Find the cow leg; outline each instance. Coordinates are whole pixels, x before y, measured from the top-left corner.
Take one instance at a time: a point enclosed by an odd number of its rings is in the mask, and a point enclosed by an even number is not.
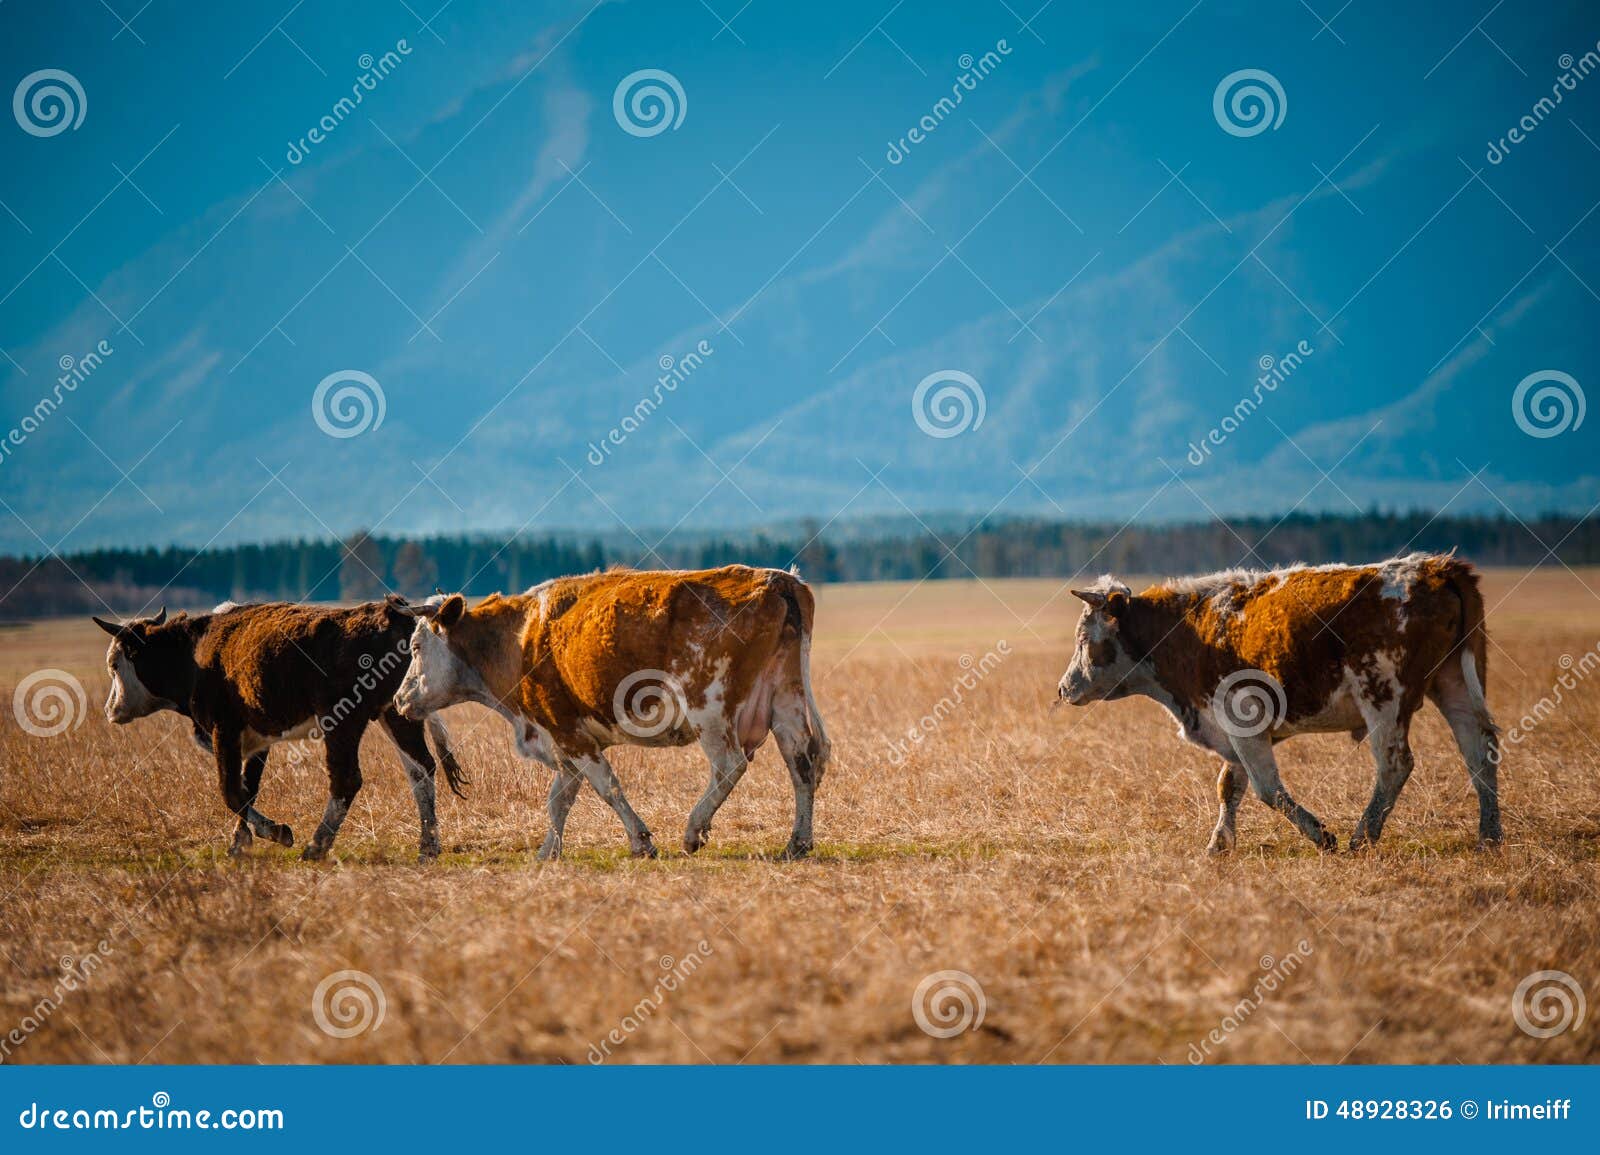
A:
[[[699,735],[700,744],[712,767],[710,780],[707,788],[691,812],[684,837],[684,849],[691,854],[699,850],[707,840],[712,819],[747,770],[748,762],[731,725],[707,726]]]
[[[426,863],[438,857],[441,851],[437,833],[435,763],[425,741],[425,727],[423,722],[407,720],[391,708],[384,710],[382,723],[396,746],[406,770],[419,817],[420,831],[419,861]]]
[[[1400,718],[1373,716],[1368,719],[1369,738],[1376,767],[1374,792],[1351,840],[1351,849],[1356,850],[1378,841],[1385,823],[1414,767],[1414,759],[1408,740],[1409,718]]]
[[[540,860],[552,860],[560,857],[564,838],[564,826],[571,807],[582,785],[583,777],[576,767],[569,762],[562,761],[557,764],[547,802],[547,811],[550,827],[537,855]]]
[[[655,857],[657,853],[650,831],[628,803],[613,769],[602,752],[597,749],[589,753],[572,756],[571,761],[599,795],[616,813],[627,831],[632,852],[637,857]]]
[[[1238,809],[1246,791],[1248,779],[1245,767],[1237,761],[1225,759],[1217,783],[1217,790],[1219,801],[1219,816],[1208,849],[1209,854],[1217,855],[1232,851],[1236,843],[1236,821]]]
[[[315,861],[325,858],[362,784],[358,755],[362,726],[346,725],[325,734],[324,744],[330,783],[330,795],[323,818],[302,854],[303,859]]]
[[[284,846],[293,846],[293,835],[289,825],[273,822],[254,808],[269,750],[261,749],[244,761],[242,783],[245,796],[246,810],[236,829],[230,854],[239,855],[251,847],[253,834]]]
[[[1497,728],[1482,699],[1468,685],[1452,659],[1446,663],[1430,692],[1431,698],[1444,715],[1463,756],[1477,794],[1480,808],[1479,847],[1486,848],[1499,845],[1503,838],[1498,796],[1498,768],[1501,759]]]
[[[218,772],[220,788],[226,807],[238,817],[238,823],[229,852],[230,856],[239,856],[250,846],[251,838],[248,822],[249,803],[243,779],[243,763],[240,735],[227,735],[220,728],[212,735],[212,747]]]
[[[804,858],[813,848],[813,808],[815,792],[821,776],[823,758],[808,726],[806,702],[802,691],[794,695],[780,694],[774,704],[773,733],[778,747],[788,769],[795,794],[796,808],[793,831],[783,856],[788,859]]]
[[[1323,851],[1336,850],[1338,840],[1313,814],[1296,803],[1283,785],[1276,764],[1270,739],[1266,736],[1232,737],[1233,748],[1244,766],[1252,789],[1261,800],[1284,815]]]

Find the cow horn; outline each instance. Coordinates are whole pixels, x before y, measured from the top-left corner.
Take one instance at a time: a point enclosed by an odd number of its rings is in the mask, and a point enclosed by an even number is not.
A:
[[[166,620],[168,614],[164,605],[151,621],[150,624],[156,626],[162,625]]]
[[[92,621],[105,632],[114,637],[118,637],[123,633],[124,627],[119,624],[112,623],[104,620],[96,616],[92,616]]]
[[[1100,591],[1074,589],[1069,591],[1074,596],[1094,608],[1098,609],[1105,606],[1107,599],[1107,594]]]

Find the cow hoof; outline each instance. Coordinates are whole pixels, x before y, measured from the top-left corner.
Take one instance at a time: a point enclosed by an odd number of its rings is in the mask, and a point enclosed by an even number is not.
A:
[[[1338,849],[1338,838],[1333,832],[1324,830],[1316,841],[1319,850],[1326,853],[1336,853]]]
[[[1481,852],[1500,852],[1503,848],[1503,835],[1496,834],[1491,836],[1481,836],[1477,844],[1477,850]]]
[[[780,857],[786,861],[794,861],[806,858],[811,854],[813,847],[810,842],[799,842],[791,840],[786,846]]]
[[[325,859],[328,852],[328,848],[314,843],[305,847],[302,853],[301,857],[303,861],[321,861]]]
[[[1215,835],[1207,847],[1207,854],[1214,857],[1227,855],[1233,851],[1234,843],[1232,839],[1225,840]]]
[[[702,849],[708,840],[709,831],[690,831],[684,836],[683,845],[685,852],[692,855]]]
[[[292,847],[294,843],[294,837],[291,827],[286,824],[276,824],[265,836],[271,841],[284,847]]]
[[[245,856],[251,847],[251,842],[248,840],[240,840],[236,839],[230,846],[227,852],[228,857],[237,859]]]
[[[536,858],[540,861],[552,861],[560,858],[562,849],[561,840],[553,832],[548,834],[537,852]]]
[[[646,843],[633,847],[631,851],[632,856],[636,858],[656,859],[660,854],[652,842],[646,842]]]
[[[441,849],[438,845],[426,846],[420,848],[418,859],[419,865],[428,865],[437,859],[441,853]]]

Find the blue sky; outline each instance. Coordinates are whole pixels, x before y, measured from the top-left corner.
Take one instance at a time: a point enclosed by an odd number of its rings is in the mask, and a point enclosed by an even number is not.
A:
[[[61,131],[27,104],[0,124],[0,427],[0,550],[33,553],[105,544],[204,543],[340,533],[563,528],[610,533],[950,512],[1146,520],[1362,507],[1587,512],[1600,497],[1593,419],[1546,437],[1527,433],[1512,404],[1550,387],[1555,424],[1600,376],[1595,335],[1600,306],[1600,76],[1575,76],[1600,39],[1600,14],[1575,4],[1051,4],[495,3],[193,4],[12,0],[0,7],[0,72],[9,91],[44,68],[68,72],[82,92],[82,122]],[[640,69],[670,73],[683,97],[676,127],[628,131],[613,111],[618,84]],[[1283,97],[1274,128],[1219,121],[1213,96],[1239,70],[1269,73]],[[319,383],[331,384],[382,397],[382,412],[314,413]],[[64,394],[56,378],[102,344],[111,351]],[[912,403],[951,388],[950,429]],[[1527,115],[1535,127],[1487,155]],[[335,110],[368,75],[359,106]],[[1258,386],[1266,357],[1283,378]],[[682,378],[661,386],[664,357]]]

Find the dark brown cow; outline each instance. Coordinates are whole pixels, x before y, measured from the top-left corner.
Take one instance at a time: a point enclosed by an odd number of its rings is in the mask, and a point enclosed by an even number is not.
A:
[[[387,601],[335,609],[280,603],[219,607],[214,613],[167,618],[164,608],[156,617],[119,624],[93,619],[112,639],[106,658],[112,682],[105,715],[117,725],[169,708],[192,720],[195,741],[215,757],[224,801],[239,820],[231,850],[236,855],[250,846],[253,833],[288,847],[294,843],[290,828],[265,817],[253,807],[271,744],[313,736],[324,742],[331,794],[323,818],[302,857],[315,860],[325,857],[362,783],[357,752],[368,723],[380,719],[403,757],[419,814],[423,861],[439,855],[435,810],[435,763],[423,735],[430,731],[448,782],[457,795],[464,780],[438,719],[408,720],[392,709],[391,700],[405,673],[414,621],[404,600],[391,596]]]
[[[1352,838],[1352,850],[1376,840],[1414,765],[1408,737],[1411,718],[1426,697],[1445,714],[1478,793],[1480,846],[1500,843],[1497,730],[1485,703],[1486,649],[1484,606],[1475,570],[1453,556],[1416,554],[1373,565],[1300,567],[1269,571],[1233,571],[1161,583],[1138,594],[1109,576],[1089,590],[1071,591],[1087,604],[1079,623],[1075,653],[1059,685],[1059,697],[1074,705],[1141,694],[1156,699],[1178,718],[1182,737],[1220,755],[1225,762],[1218,783],[1221,812],[1209,847],[1214,854],[1233,849],[1236,813],[1246,782],[1324,850],[1336,847],[1335,836],[1283,788],[1273,754],[1274,743],[1298,733],[1348,731],[1358,740],[1369,735],[1378,773],[1373,796]]]
[[[809,655],[815,604],[810,588],[787,571],[733,566],[713,570],[656,572],[623,570],[556,579],[510,598],[494,595],[469,610],[459,593],[435,605],[412,607],[420,618],[412,643],[411,664],[394,702],[410,718],[468,700],[486,705],[512,721],[519,752],[556,770],[547,805],[551,827],[539,855],[559,856],[567,812],[585,778],[623,821],[636,855],[655,855],[651,834],[628,803],[604,751],[612,745],[679,746],[698,741],[712,765],[711,782],[689,818],[683,845],[692,853],[705,843],[713,817],[770,731],[789,770],[796,797],[796,820],[785,854],[796,858],[812,850],[812,799],[827,765],[830,747],[810,688]]]

